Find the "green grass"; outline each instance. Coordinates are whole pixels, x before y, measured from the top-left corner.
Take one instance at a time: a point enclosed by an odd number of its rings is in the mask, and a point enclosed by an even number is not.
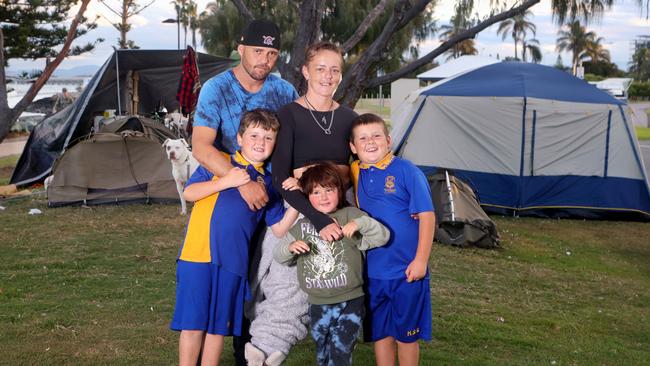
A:
[[[638,140],[650,140],[650,128],[647,127],[635,126],[636,133]]]
[[[495,217],[503,239],[503,248],[499,250],[464,249],[435,245],[431,261],[431,279],[434,341],[422,345],[422,365],[644,365],[650,357],[650,239],[650,224],[638,223],[529,219]],[[1,364],[69,364],[74,365],[135,364],[158,365],[176,363],[178,334],[167,329],[174,303],[175,258],[187,218],[179,216],[176,205],[142,205],[47,209],[45,199],[32,197],[9,200],[2,203],[7,209],[0,212],[0,253],[0,344]],[[306,339],[292,351],[285,365],[312,365],[314,357],[313,345]],[[360,344],[355,352],[355,364],[368,365],[373,363],[372,345]],[[44,213],[36,216],[26,215],[29,208],[40,208]],[[223,365],[234,364],[230,352],[225,352]]]
[[[15,166],[20,156],[21,155],[12,155],[10,156],[0,157],[0,186],[8,184],[12,174]]]

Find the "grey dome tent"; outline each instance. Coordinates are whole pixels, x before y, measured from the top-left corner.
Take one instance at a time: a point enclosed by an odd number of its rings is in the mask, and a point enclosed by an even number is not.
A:
[[[87,138],[80,140],[69,148],[56,160],[52,169],[52,180],[48,186],[47,192],[48,206],[53,207],[82,204],[86,205],[121,204],[139,202],[158,203],[179,201],[178,195],[171,171],[172,167],[161,144],[167,138],[175,138],[172,132],[161,123],[144,117],[128,116],[118,118],[108,125],[103,126],[98,133],[94,133]]]
[[[54,161],[67,150],[83,139],[88,137],[93,126],[93,118],[108,109],[122,110],[123,114],[146,116],[155,111],[160,104],[171,111],[177,107],[176,95],[182,69],[184,50],[117,50],[91,79],[87,86],[73,103],[55,114],[45,119],[34,128],[13,173],[10,182],[19,186],[27,186],[44,180],[51,172]],[[197,53],[197,60],[201,82],[205,82],[211,77],[225,70],[232,64],[233,60]]]
[[[503,62],[476,69],[442,81],[412,93],[397,110],[393,122],[393,147],[399,155],[411,160],[429,175],[441,168],[452,169],[457,177],[466,182],[474,189],[482,207],[487,211],[505,214],[554,217],[608,218],[640,220],[650,220],[650,192],[638,145],[625,103],[618,100],[584,81],[551,67],[518,62]]]

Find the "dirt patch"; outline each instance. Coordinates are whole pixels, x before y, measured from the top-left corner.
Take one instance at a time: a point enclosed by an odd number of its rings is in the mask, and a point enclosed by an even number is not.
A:
[[[4,179],[3,178],[7,179],[11,178],[14,168],[15,167],[0,167],[0,179]]]

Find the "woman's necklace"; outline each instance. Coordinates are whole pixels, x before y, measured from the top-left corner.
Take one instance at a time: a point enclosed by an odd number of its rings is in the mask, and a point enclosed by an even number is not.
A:
[[[326,116],[322,116],[322,126],[321,124],[318,120],[312,110],[316,110],[311,103],[310,103],[305,95],[303,97],[308,107],[308,109],[312,117],[316,123],[326,135],[330,135],[333,122],[334,114],[334,109],[332,109],[333,105],[333,100],[331,100],[330,107],[329,107],[331,110],[332,108],[331,115],[330,121],[328,126],[327,124]]]

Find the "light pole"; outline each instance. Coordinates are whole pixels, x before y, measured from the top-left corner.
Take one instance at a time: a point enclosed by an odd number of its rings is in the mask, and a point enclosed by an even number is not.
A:
[[[177,25],[177,49],[181,50],[180,49],[180,22],[179,15],[177,12],[177,17],[176,19],[170,18],[163,20],[162,23],[176,23]]]

